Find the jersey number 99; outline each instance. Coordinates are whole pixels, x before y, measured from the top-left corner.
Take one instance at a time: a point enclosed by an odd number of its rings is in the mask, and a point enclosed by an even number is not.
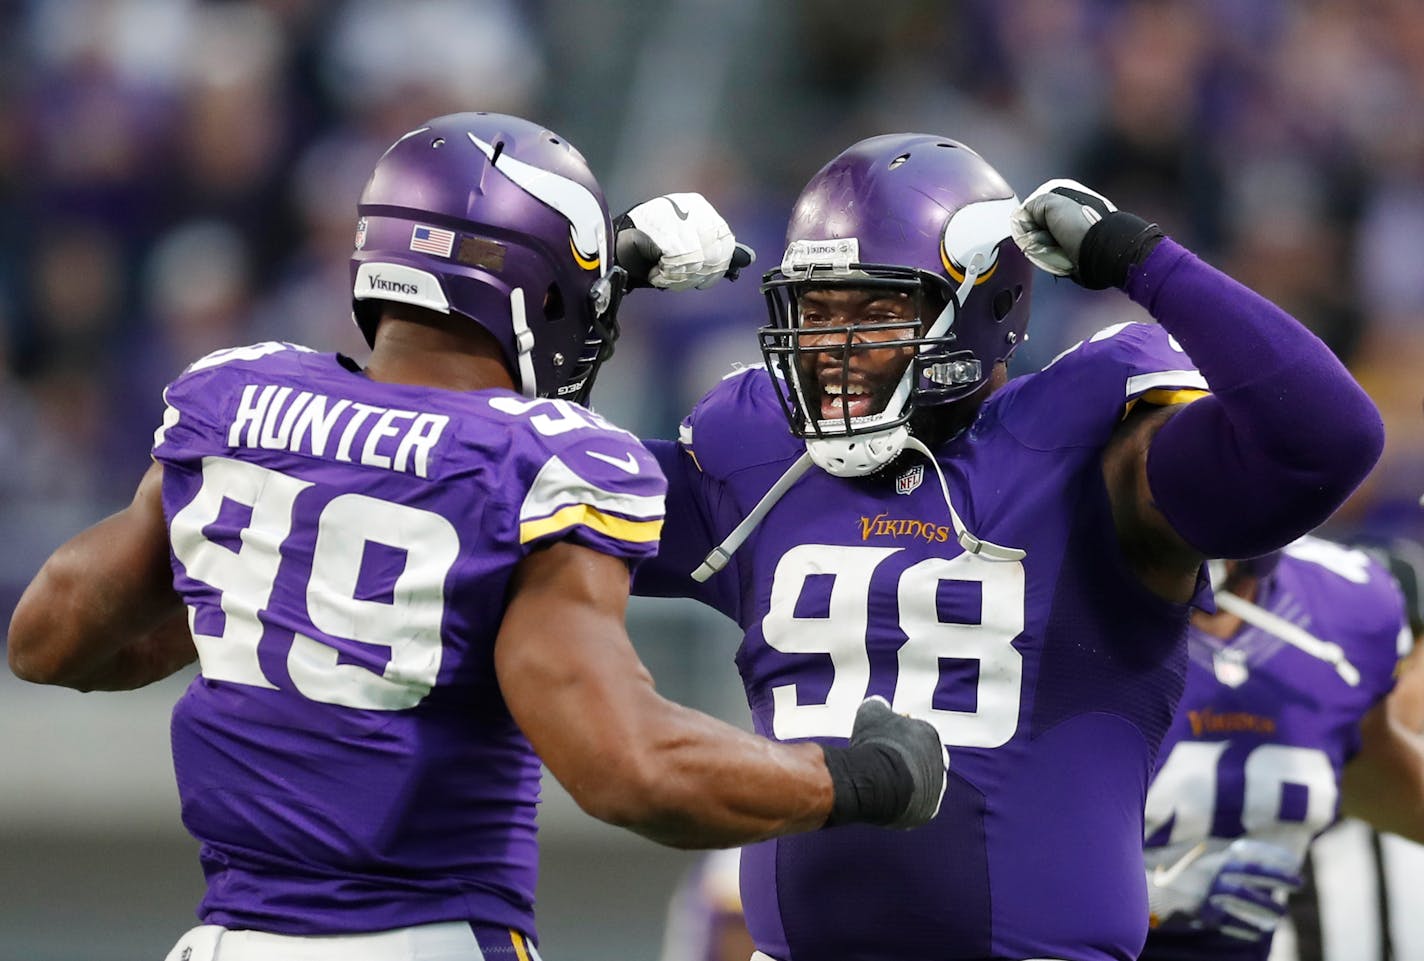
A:
[[[190,620],[204,678],[266,688],[276,688],[263,671],[258,654],[280,569],[295,578],[309,560],[304,595],[306,629],[293,630],[285,664],[296,691],[314,701],[370,710],[401,710],[418,704],[433,688],[441,665],[445,580],[459,553],[459,536],[450,521],[436,513],[356,493],[341,494],[327,502],[316,517],[310,558],[283,546],[294,539],[297,499],[311,483],[252,463],[220,457],[204,457],[201,488],[191,502],[176,513],[169,526],[173,551],[189,577],[220,593],[221,633],[199,633],[196,607],[189,605]],[[368,542],[404,551],[407,559],[391,590],[389,601],[358,598],[358,582]],[[239,551],[214,541],[207,532],[222,514],[227,501],[251,509],[251,521],[241,530]],[[313,531],[297,529],[308,540]]]

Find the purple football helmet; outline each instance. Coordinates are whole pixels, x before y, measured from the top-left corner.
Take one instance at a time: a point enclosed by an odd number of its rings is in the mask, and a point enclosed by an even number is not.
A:
[[[780,268],[766,273],[762,284],[773,323],[760,331],[763,354],[776,382],[793,432],[807,439],[812,458],[825,469],[842,476],[856,476],[878,470],[900,453],[914,411],[959,400],[978,390],[1024,338],[1029,312],[1032,267],[1009,235],[1009,216],[1019,201],[1006,181],[974,151],[950,139],[924,134],[897,134],[865,139],[841,153],[812,178],[796,202],[787,231],[787,248]],[[913,347],[899,386],[881,410],[859,417],[821,417],[818,386],[802,371],[802,355],[824,350],[827,335],[845,336],[841,362],[848,382],[851,355],[858,350]],[[798,295],[810,289],[829,287],[884,288],[914,295],[919,306],[918,336],[860,344],[856,325],[818,329],[818,345],[800,335]]]
[[[404,135],[383,154],[362,194],[351,271],[353,286],[353,315],[368,343],[373,345],[382,301],[398,301],[466,317],[488,331],[500,344],[518,389],[529,397],[562,397],[585,403],[599,366],[611,353],[617,334],[616,314],[627,276],[612,263],[610,219],[602,191],[581,154],[563,138],[524,119],[489,113],[464,113],[439,117]]]

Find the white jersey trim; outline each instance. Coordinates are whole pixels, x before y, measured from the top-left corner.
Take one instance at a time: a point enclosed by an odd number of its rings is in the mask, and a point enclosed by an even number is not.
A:
[[[1210,390],[1209,386],[1203,376],[1197,370],[1171,370],[1128,376],[1126,383],[1126,398],[1131,399],[1151,390],[1162,388],[1191,389]]]
[[[660,519],[664,513],[664,498],[660,496],[647,496],[608,491],[595,485],[574,471],[558,457],[551,457],[540,470],[520,507],[520,523],[550,516],[567,507],[577,505],[587,505],[603,512],[610,512],[638,519]]]

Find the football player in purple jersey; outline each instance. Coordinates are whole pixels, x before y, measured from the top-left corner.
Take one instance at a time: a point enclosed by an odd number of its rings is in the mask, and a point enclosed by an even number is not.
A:
[[[1277,307],[1194,256],[1155,227],[1074,181],[1049,181],[1023,201],[975,151],[944,137],[901,133],[857,142],[815,174],[793,208],[782,262],[763,280],[772,322],[760,334],[766,366],[734,372],[693,408],[675,441],[648,443],[670,479],[661,553],[635,573],[635,593],[697,598],[736,620],[745,633],[736,657],[757,731],[782,741],[845,744],[860,700],[878,693],[901,712],[932,719],[951,755],[950,785],[941,813],[925,827],[894,835],[853,826],[746,846],[741,865],[743,907],[760,956],[778,961],[945,961],[994,958],[1128,961],[1142,948],[1148,921],[1142,858],[1143,809],[1150,772],[1185,681],[1187,614],[1206,586],[1203,558],[1258,556],[1293,540],[1328,517],[1377,460],[1383,428],[1372,402],[1319,340]],[[1033,265],[1092,289],[1119,288],[1158,321],[1110,326],[1034,373],[1005,382],[1005,363],[1026,334]]]
[[[746,924],[741,902],[739,882],[740,853],[736,848],[709,852],[701,857],[682,877],[669,902],[660,961],[747,961],[754,949]]]
[[[1243,562],[1212,562],[1216,612],[1194,611],[1189,637],[1186,691],[1165,739],[1146,803],[1146,867],[1153,926],[1141,957],[1152,961],[1263,960],[1271,953],[1273,933],[1287,911],[1287,896],[1301,884],[1300,872],[1311,840],[1343,814],[1415,840],[1424,840],[1424,743],[1418,712],[1424,677],[1418,670],[1396,671],[1414,643],[1399,586],[1386,569],[1364,552],[1307,536],[1281,551]]]
[[[198,659],[200,670],[173,711],[172,746],[185,826],[199,839],[207,889],[195,927],[171,951],[181,961],[459,959],[537,957],[533,909],[540,758],[588,813],[670,845],[716,848],[851,821],[912,828],[935,814],[945,786],[945,752],[933,727],[866,698],[848,746],[780,745],[661,699],[624,633],[630,569],[657,549],[666,480],[642,444],[582,406],[616,335],[616,312],[626,279],[601,191],[579,152],[551,132],[516,117],[469,113],[437,118],[404,135],[381,157],[361,197],[352,268],[354,318],[373,349],[368,364],[280,342],[233,348],[199,359],[168,387],[150,468],[129,507],[60,546],[27,589],[9,627],[9,662],[19,677],[86,690],[137,688]],[[734,241],[721,220],[689,229],[668,211],[710,210],[700,196],[678,195],[641,204],[623,220],[651,285],[701,286],[728,269]]]
[[[1416,843],[1353,818],[1345,818],[1314,841],[1302,872],[1303,886],[1290,900],[1290,923],[1283,937],[1278,934],[1271,949],[1273,961],[1391,961],[1424,957],[1424,914],[1418,910],[1419,891],[1424,890],[1424,843]],[[1374,721],[1424,735],[1424,586],[1424,545],[1410,538],[1386,538],[1357,545],[1387,566],[1404,592],[1414,644],[1413,652],[1400,663],[1396,685],[1381,708],[1370,711]],[[1346,769],[1345,793],[1358,793],[1348,782],[1360,769],[1353,761]]]

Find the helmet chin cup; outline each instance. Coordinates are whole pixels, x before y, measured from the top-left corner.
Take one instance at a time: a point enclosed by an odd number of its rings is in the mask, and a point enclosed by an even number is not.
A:
[[[824,471],[836,477],[863,477],[874,473],[892,462],[904,448],[909,437],[909,428],[905,423],[879,431],[849,436],[806,438],[806,448],[813,462]]]

